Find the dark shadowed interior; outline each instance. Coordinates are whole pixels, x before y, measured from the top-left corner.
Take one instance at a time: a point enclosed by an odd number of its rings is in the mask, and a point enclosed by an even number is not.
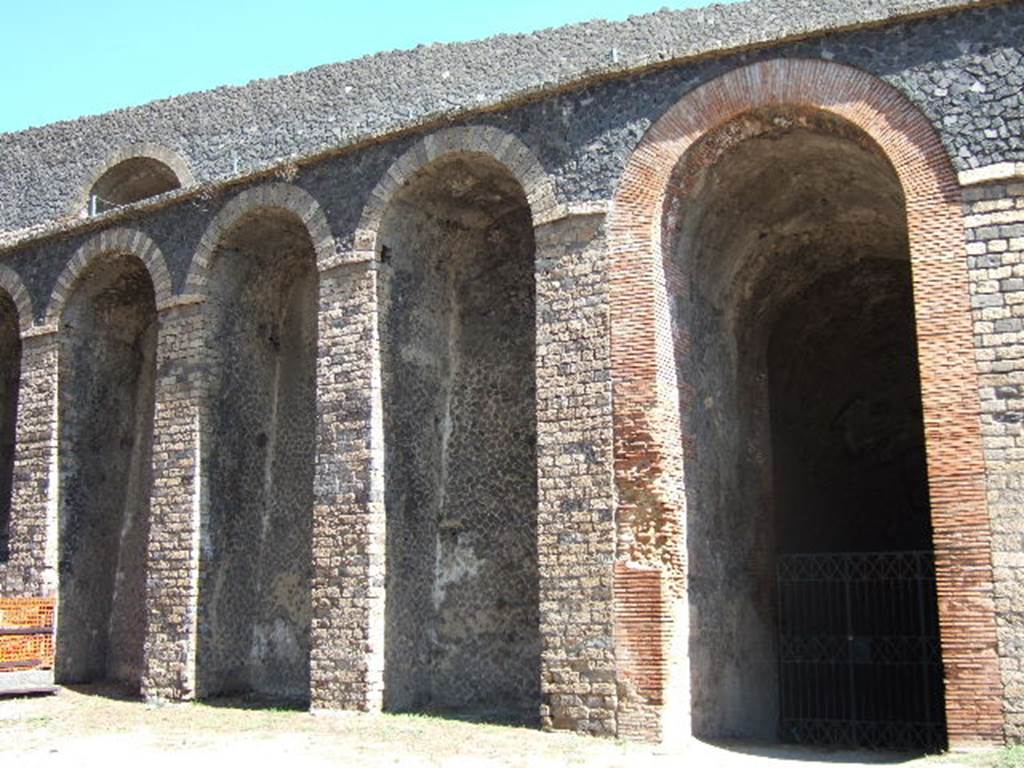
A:
[[[777,567],[783,555],[931,550],[931,534],[908,240],[902,190],[893,168],[877,147],[854,127],[822,114],[777,111],[746,114],[696,145],[680,165],[665,211],[666,270],[675,326],[680,399],[687,453],[686,478],[693,730],[698,736],[774,739],[780,735],[779,602]],[[934,613],[934,588],[927,596]]]
[[[13,483],[14,459],[16,439],[16,424],[21,364],[21,343],[17,307],[8,295],[0,290],[0,564],[8,559]]]
[[[121,205],[129,204],[179,188],[182,184],[173,170],[165,164],[155,159],[146,157],[137,157],[122,161],[105,172],[94,184],[90,191],[90,213],[101,213]]]

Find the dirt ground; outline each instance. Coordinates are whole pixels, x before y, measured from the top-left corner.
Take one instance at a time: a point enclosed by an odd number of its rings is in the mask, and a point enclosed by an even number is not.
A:
[[[927,768],[1024,768],[1024,753],[1021,749],[948,755],[925,759],[874,753],[827,752],[787,747],[693,743],[684,750],[672,751],[657,747],[426,716],[341,713],[318,715],[284,709],[257,708],[253,703],[237,700],[198,704],[150,705],[122,697],[112,690],[85,687],[36,698],[0,698],[0,767],[131,765],[147,768],[252,765],[290,761],[296,766],[438,766],[444,768],[540,768],[573,767],[598,768],[696,765],[702,768],[784,768],[785,763],[801,768],[841,764],[852,766],[885,764]]]

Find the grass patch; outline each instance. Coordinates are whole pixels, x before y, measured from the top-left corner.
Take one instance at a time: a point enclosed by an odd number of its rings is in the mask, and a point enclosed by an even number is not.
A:
[[[1005,750],[1000,753],[992,764],[992,768],[1024,768],[1024,746],[1016,746]]]

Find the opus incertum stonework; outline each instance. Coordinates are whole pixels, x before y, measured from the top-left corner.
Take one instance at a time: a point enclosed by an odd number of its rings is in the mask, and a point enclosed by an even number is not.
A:
[[[148,699],[173,700],[238,695],[328,709],[419,711],[515,720],[551,729],[655,740],[725,737],[895,747],[1021,742],[1024,731],[1024,2],[951,0],[759,0],[381,55],[0,136],[0,588],[3,596],[56,597],[56,681],[119,681]]]

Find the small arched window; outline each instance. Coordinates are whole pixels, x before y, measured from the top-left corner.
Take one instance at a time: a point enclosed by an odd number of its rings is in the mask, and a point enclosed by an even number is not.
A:
[[[165,163],[150,157],[133,157],[120,162],[110,168],[94,183],[89,192],[87,213],[91,216],[173,190],[181,187],[182,183],[175,171]]]

